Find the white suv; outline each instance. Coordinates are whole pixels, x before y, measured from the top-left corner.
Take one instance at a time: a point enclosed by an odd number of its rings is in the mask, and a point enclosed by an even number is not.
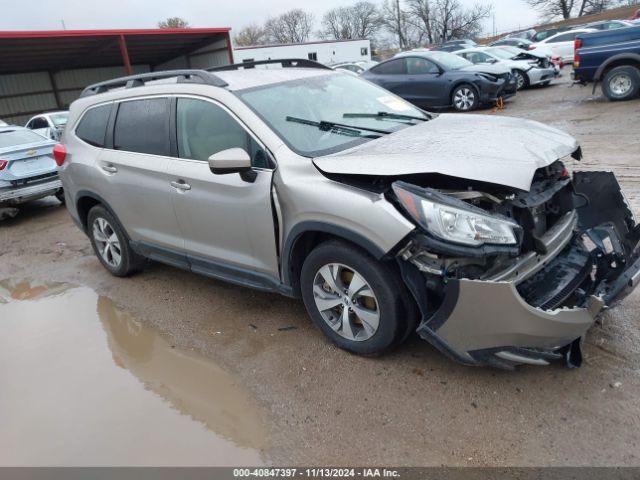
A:
[[[637,254],[638,231],[613,174],[577,172],[572,180],[560,160],[582,156],[574,138],[554,128],[527,120],[475,115],[433,115],[364,80],[304,60],[251,63],[210,71],[187,70],[139,75],[90,86],[72,106],[58,159],[70,215],[88,236],[101,263],[117,277],[139,271],[148,258],[249,287],[301,298],[315,324],[340,347],[361,354],[377,354],[399,344],[413,331],[461,363],[509,368],[521,363],[544,364],[565,354],[570,361],[578,361],[578,340],[592,324],[597,313],[634,283],[640,269]]]

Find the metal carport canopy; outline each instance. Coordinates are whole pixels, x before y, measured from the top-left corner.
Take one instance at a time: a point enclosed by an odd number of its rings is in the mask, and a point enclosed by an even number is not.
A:
[[[58,71],[67,69],[124,66],[125,73],[131,74],[131,66],[139,64],[154,66],[183,55],[189,54],[218,40],[226,40],[226,47],[222,48],[228,50],[229,62],[233,62],[232,49],[229,35],[230,27],[216,28],[94,30],[30,31],[0,31],[0,74],[6,74],[45,71]]]

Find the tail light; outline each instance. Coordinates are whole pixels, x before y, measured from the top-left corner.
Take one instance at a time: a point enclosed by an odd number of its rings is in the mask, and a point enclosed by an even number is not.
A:
[[[4,170],[8,163],[8,161],[6,160],[0,160],[0,171]]]
[[[53,149],[53,155],[56,162],[56,163],[59,167],[63,165],[67,155],[66,148],[61,144],[56,144]]]
[[[574,44],[574,68],[578,68],[580,65],[580,56],[578,52],[579,49],[582,48],[583,42],[581,38],[576,38]]]
[[[529,45],[528,50],[535,50],[537,47],[534,45]]]

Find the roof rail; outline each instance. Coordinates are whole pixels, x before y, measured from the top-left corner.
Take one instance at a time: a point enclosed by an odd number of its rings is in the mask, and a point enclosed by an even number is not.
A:
[[[84,89],[80,96],[81,98],[106,92],[112,89],[119,88],[133,88],[143,86],[148,82],[158,80],[176,77],[178,83],[198,83],[210,85],[218,87],[226,87],[228,84],[217,76],[204,70],[169,70],[167,71],[153,72],[122,77],[94,84],[89,86]]]
[[[254,68],[255,66],[264,65],[279,64],[284,68],[312,68],[333,70],[331,68],[316,61],[305,59],[276,59],[252,61],[245,62],[208,68],[207,71],[212,72],[218,71],[237,70],[242,68],[247,69]]]

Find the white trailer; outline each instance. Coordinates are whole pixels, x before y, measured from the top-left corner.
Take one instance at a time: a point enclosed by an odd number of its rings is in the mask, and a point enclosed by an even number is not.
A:
[[[234,48],[234,61],[238,63],[262,60],[272,60],[300,58],[314,60],[327,65],[345,62],[352,62],[366,60],[371,61],[371,46],[369,40],[335,40],[331,41],[320,41],[292,44],[264,45]]]

